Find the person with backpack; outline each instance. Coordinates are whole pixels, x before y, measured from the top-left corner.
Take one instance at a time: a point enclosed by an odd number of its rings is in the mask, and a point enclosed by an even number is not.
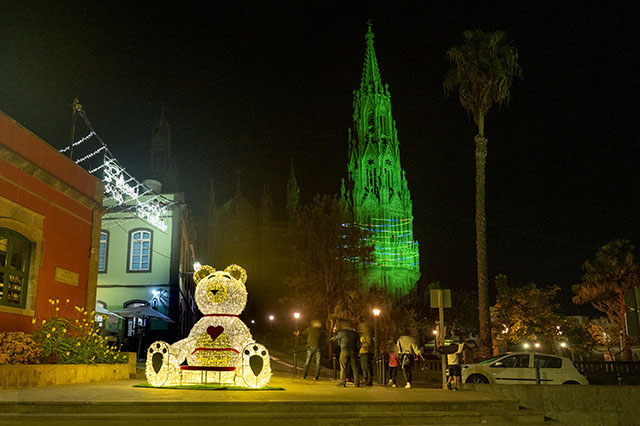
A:
[[[410,333],[405,331],[401,335],[396,344],[398,355],[399,364],[405,378],[406,382],[405,388],[411,388],[412,374],[413,365],[415,357],[422,356],[422,352],[418,346],[417,338],[414,335],[418,333]]]
[[[354,375],[354,383],[356,387],[360,387],[359,378],[359,373],[357,363],[357,357],[359,349],[359,336],[353,327],[350,322],[342,322],[340,331],[331,339],[338,343],[340,347],[340,355],[339,359],[340,363],[340,387],[346,387],[346,378],[347,366],[350,365]]]

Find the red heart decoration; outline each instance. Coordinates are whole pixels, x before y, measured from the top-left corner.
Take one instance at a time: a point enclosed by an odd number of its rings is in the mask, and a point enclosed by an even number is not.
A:
[[[207,332],[213,341],[215,341],[218,336],[223,333],[224,329],[222,326],[218,326],[214,327],[215,326],[211,326],[207,328]]]

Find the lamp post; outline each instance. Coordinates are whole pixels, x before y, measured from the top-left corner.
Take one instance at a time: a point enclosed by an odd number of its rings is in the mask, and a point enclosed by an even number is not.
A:
[[[380,356],[380,351],[378,339],[378,334],[377,319],[381,312],[379,308],[375,308],[372,310],[374,317],[374,355],[376,359]]]
[[[294,341],[293,360],[294,376],[297,375],[297,350],[299,333],[298,326],[298,321],[300,317],[300,313],[299,312],[295,312],[293,313],[295,333],[294,337]]]
[[[269,324],[269,332],[271,335],[272,331],[272,326],[274,319],[275,321],[275,317],[274,315],[270,315],[268,316]]]

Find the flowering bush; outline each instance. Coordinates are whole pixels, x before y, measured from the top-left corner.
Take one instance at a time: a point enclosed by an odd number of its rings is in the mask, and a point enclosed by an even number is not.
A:
[[[47,320],[42,320],[38,329],[32,333],[34,338],[41,350],[40,361],[46,363],[79,364],[112,363],[127,363],[127,354],[120,352],[120,348],[108,343],[100,333],[100,329],[96,326],[94,318],[95,312],[90,312],[79,306],[75,306],[71,316],[63,316],[70,307],[68,298],[62,309],[59,299],[49,299],[50,311],[54,316]],[[35,317],[32,322],[38,322]]]
[[[5,333],[0,333],[0,364],[31,364],[38,363],[41,355],[42,350],[33,339],[31,335],[23,332],[9,332]]]

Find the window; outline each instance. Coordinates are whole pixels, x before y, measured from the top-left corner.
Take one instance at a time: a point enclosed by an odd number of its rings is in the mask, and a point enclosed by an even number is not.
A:
[[[22,308],[25,308],[28,280],[28,271],[31,245],[30,241],[20,234],[6,228],[0,228],[0,305]]]
[[[491,367],[508,368],[525,368],[529,367],[529,358],[530,358],[529,354],[522,354],[518,355],[513,355],[505,358],[499,361],[501,364],[497,366],[498,362]]]
[[[557,357],[548,356],[542,355],[534,355],[534,367],[545,368],[562,368],[562,359]]]
[[[109,232],[102,230],[100,236],[100,240],[98,262],[98,272],[105,273],[107,272],[108,246],[109,246]]]
[[[128,265],[127,272],[151,272],[151,266],[152,234],[151,230],[139,229],[130,231]]]

